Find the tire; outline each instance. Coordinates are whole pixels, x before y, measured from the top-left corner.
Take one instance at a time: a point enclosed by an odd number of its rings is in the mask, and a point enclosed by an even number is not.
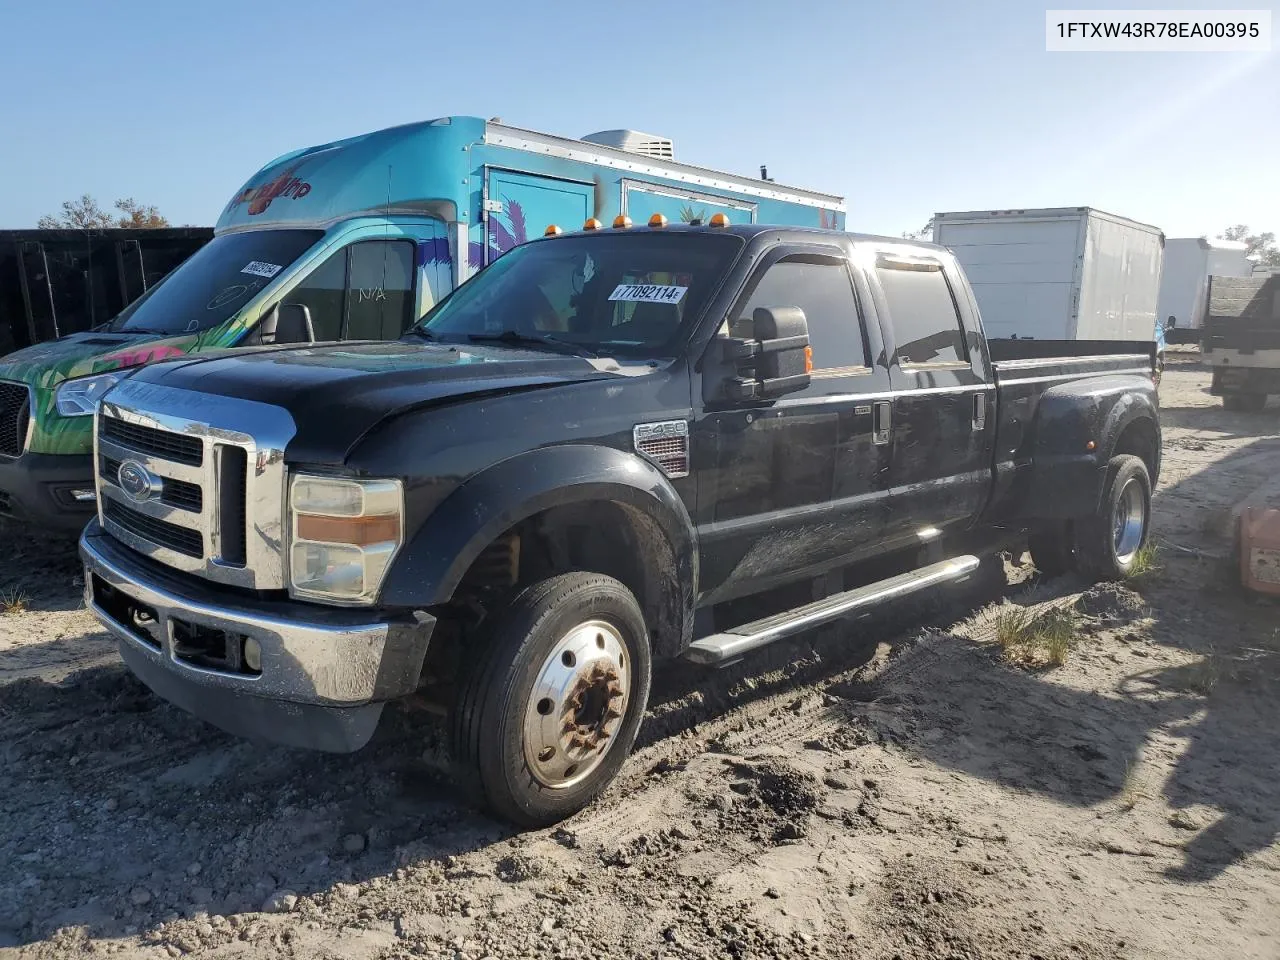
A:
[[[616,775],[634,743],[646,707],[651,675],[650,643],[642,612],[633,594],[619,581],[597,573],[566,573],[526,587],[495,620],[463,670],[450,724],[450,744],[457,781],[473,800],[499,816],[525,828],[555,824],[586,806]]]
[[[1236,412],[1259,412],[1265,408],[1268,394],[1251,392],[1223,393],[1223,405],[1226,410]]]
[[[1035,569],[1045,577],[1052,578],[1066,574],[1075,568],[1072,525],[1068,522],[1063,522],[1031,534],[1028,539],[1028,547]]]
[[[1117,455],[1109,461],[1099,508],[1096,513],[1075,522],[1074,550],[1076,570],[1090,581],[1125,579],[1132,569],[1135,556],[1148,539],[1150,517],[1151,481],[1146,467],[1141,459],[1132,455]]]

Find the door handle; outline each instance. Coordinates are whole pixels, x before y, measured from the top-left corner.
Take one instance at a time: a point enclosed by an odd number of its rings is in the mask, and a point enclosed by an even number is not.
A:
[[[881,445],[890,443],[892,433],[892,401],[878,401],[874,404],[873,419],[873,443]]]
[[[980,432],[985,429],[986,419],[986,396],[985,391],[972,395],[973,405],[972,426],[973,432]]]

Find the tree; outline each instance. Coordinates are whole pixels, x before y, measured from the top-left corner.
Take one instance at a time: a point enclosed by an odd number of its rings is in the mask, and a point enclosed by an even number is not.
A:
[[[45,215],[39,219],[37,225],[39,229],[101,229],[110,227],[145,228],[160,228],[169,226],[169,222],[159,212],[155,206],[140,204],[130,198],[118,199],[114,205],[121,215],[116,217],[100,208],[92,196],[84,194],[77,200],[63,202],[61,216]]]
[[[116,200],[115,207],[123,213],[118,222],[120,227],[147,228],[161,228],[169,226],[169,222],[158,211],[154,205],[144,205],[136,202],[131,198]]]
[[[98,206],[96,200],[88,194],[84,194],[77,200],[67,201],[62,204],[62,216],[45,215],[40,218],[37,225],[40,229],[56,229],[61,228],[90,229],[110,227],[114,223],[112,215],[101,210]]]
[[[1251,257],[1256,256],[1262,264],[1274,267],[1280,267],[1280,249],[1276,245],[1274,232],[1251,234],[1247,225],[1239,224],[1227,228],[1217,236],[1221,239],[1246,243],[1246,255]]]
[[[934,234],[934,223],[932,217],[920,228],[913,231],[904,231],[901,236],[906,239],[912,240],[932,242]]]

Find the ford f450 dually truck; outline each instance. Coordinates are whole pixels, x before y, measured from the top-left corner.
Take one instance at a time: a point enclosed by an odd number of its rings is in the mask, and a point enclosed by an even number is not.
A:
[[[431,310],[400,341],[261,348],[150,365],[108,392],[95,415],[98,515],[81,536],[88,607],[117,635],[125,663],[160,696],[235,734],[326,750],[355,751],[369,740],[386,702],[414,695],[445,710],[459,780],[492,811],[521,824],[549,824],[581,808],[614,777],[638,734],[656,659],[725,665],[774,640],[969,576],[987,554],[1029,542],[1035,562],[1049,573],[1073,569],[1090,578],[1123,578],[1144,542],[1161,447],[1151,342],[987,341],[965,275],[943,247],[825,230],[753,225],[669,227],[597,229],[539,239],[512,250]]]

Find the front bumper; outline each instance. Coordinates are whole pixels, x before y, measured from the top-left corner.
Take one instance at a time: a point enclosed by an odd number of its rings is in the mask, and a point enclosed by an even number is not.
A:
[[[263,600],[252,594],[211,584],[172,571],[137,554],[106,534],[94,519],[80,539],[87,607],[117,636],[124,663],[159,696],[233,734],[295,746],[338,752],[359,750],[373,734],[385,702],[415,691],[435,620],[429,616],[379,619],[372,611],[345,610],[289,601]],[[250,639],[260,645],[260,671],[250,671],[241,652]]]
[[[43,528],[70,533],[78,533],[96,512],[96,501],[75,501],[72,490],[94,490],[93,459],[89,454],[75,455],[41,454],[28,452],[15,459],[0,458],[0,515]]]

